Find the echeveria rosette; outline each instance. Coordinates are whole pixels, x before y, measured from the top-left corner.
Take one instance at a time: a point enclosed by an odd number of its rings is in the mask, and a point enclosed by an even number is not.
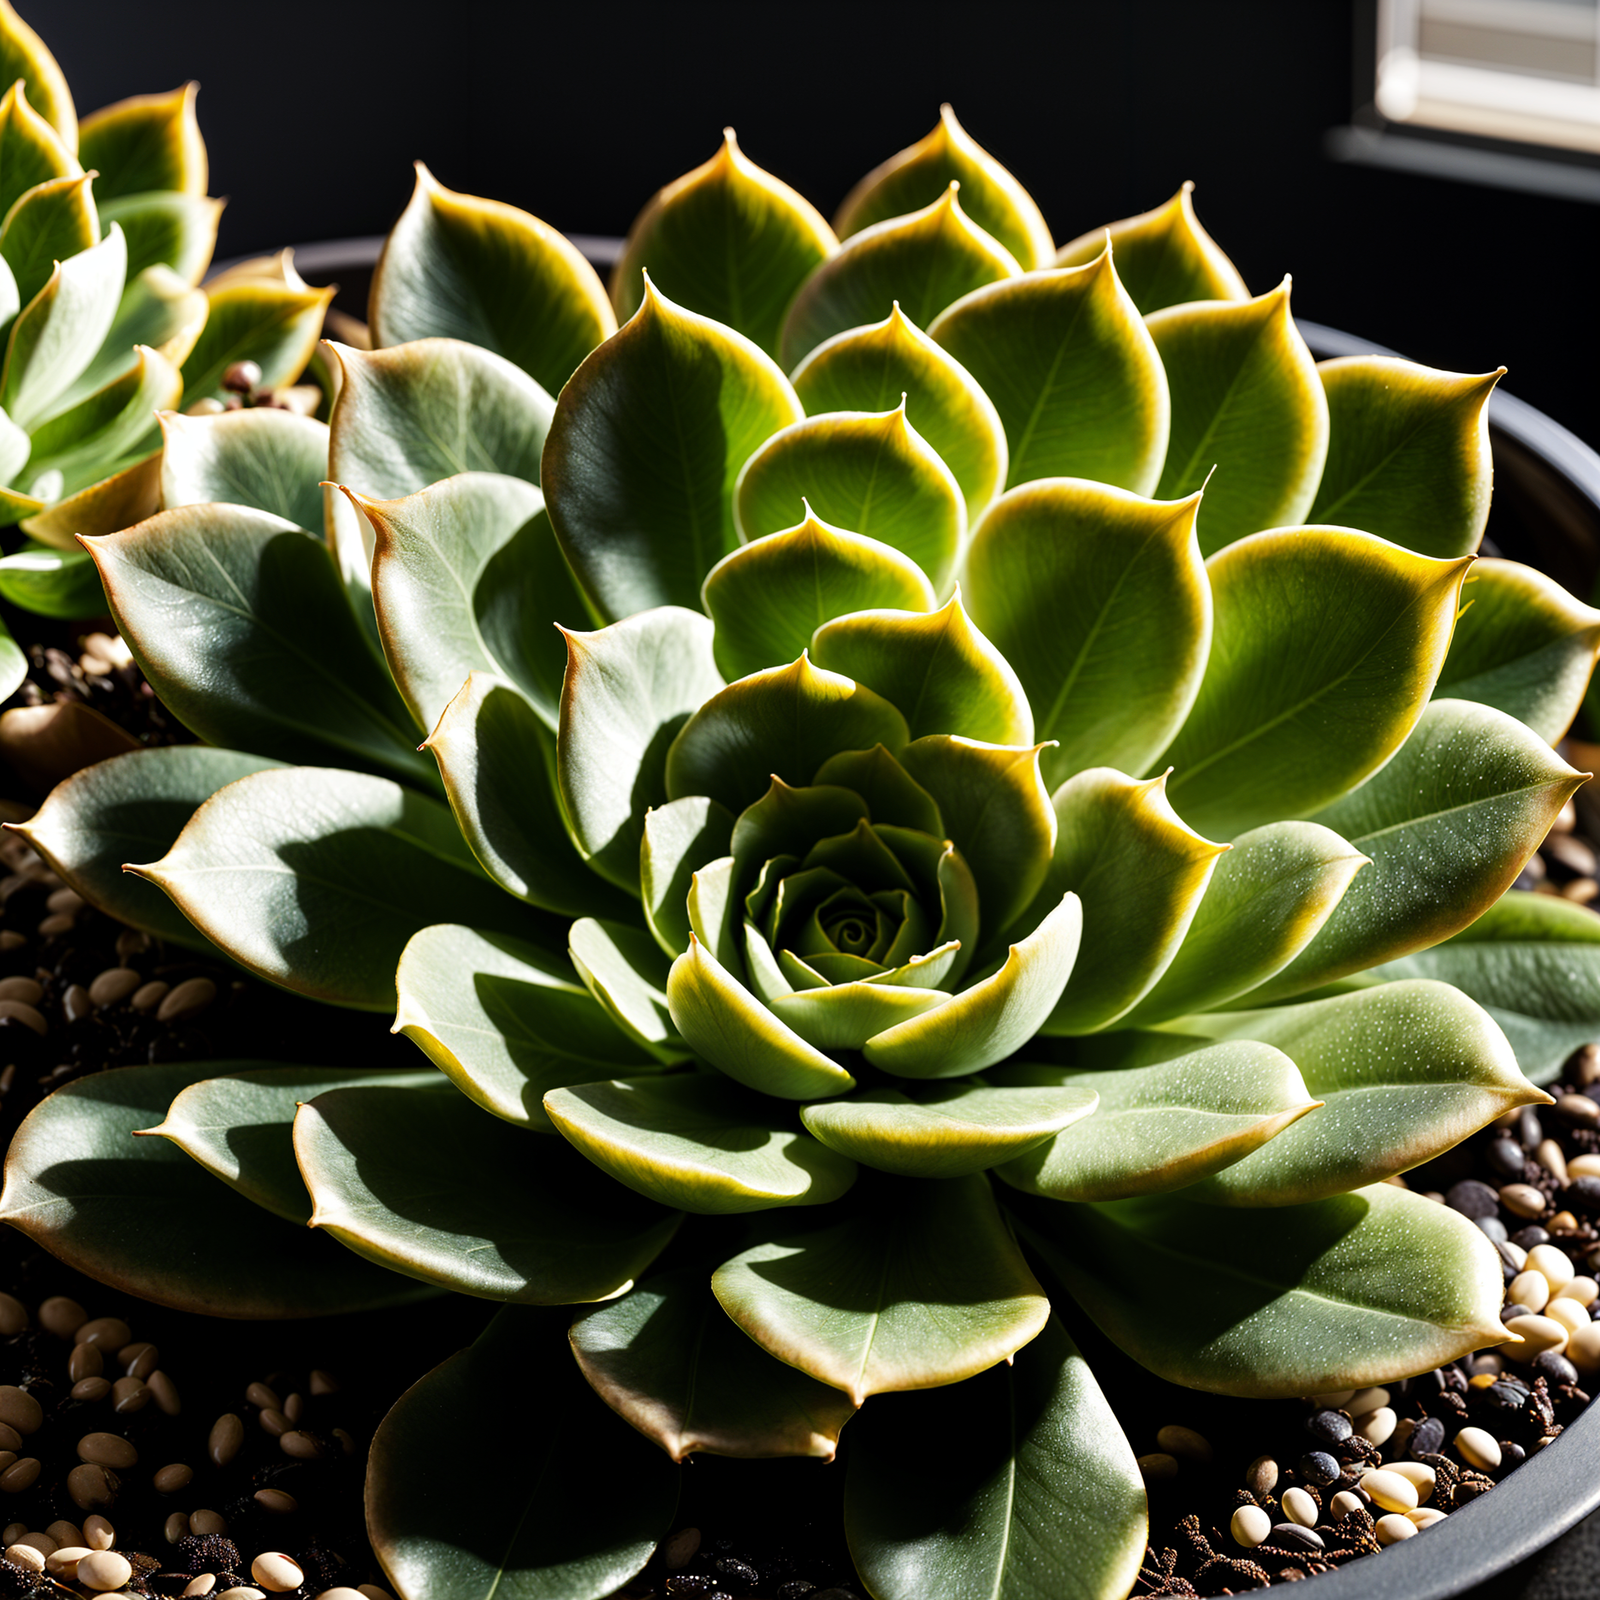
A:
[[[1488,508],[1487,395],[1493,383],[1379,359],[1313,364],[1289,317],[1287,285],[1254,299],[1179,196],[1054,254],[1033,202],[946,112],[936,132],[868,177],[829,227],[733,143],[646,208],[607,297],[564,240],[527,215],[420,180],[376,278],[373,352],[335,348],[342,386],[329,425],[275,411],[167,420],[160,514],[90,545],[126,638],[164,699],[208,743],[105,761],[58,788],[27,833],[87,897],[172,939],[211,938],[248,969],[307,994],[388,1013],[434,1065],[376,1076],[344,1068],[155,1067],[83,1081],[38,1108],[12,1152],[0,1212],[78,1264],[176,1304],[224,1307],[240,1288],[206,1266],[208,1249],[260,1252],[250,1308],[380,1304],[433,1285],[510,1302],[481,1341],[412,1390],[375,1440],[369,1502],[376,1545],[405,1595],[603,1596],[639,1569],[673,1516],[676,1462],[691,1452],[831,1457],[848,1424],[847,1528],[865,1584],[881,1600],[963,1593],[1121,1595],[1144,1548],[1144,1498],[1132,1451],[1062,1321],[1085,1313],[1157,1373],[1225,1393],[1299,1395],[1414,1372],[1501,1338],[1499,1262],[1470,1224],[1389,1183],[1550,1082],[1565,1051],[1600,1030],[1600,950],[1585,912],[1505,891],[1580,778],[1554,754],[1600,649],[1600,616],[1514,563],[1472,560]],[[453,1501],[406,1466],[459,1443],[462,1415],[498,1427],[504,1362],[570,1346],[541,1393],[539,1462],[494,1491],[494,1549],[462,1548]],[[181,1263],[164,1257],[154,1207],[206,1209],[221,1179],[215,1227]]]

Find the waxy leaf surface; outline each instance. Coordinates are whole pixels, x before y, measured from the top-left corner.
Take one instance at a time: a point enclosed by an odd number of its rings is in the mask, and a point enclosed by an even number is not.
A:
[[[309,288],[295,276],[294,282],[245,279],[207,285],[209,311],[202,331],[182,365],[187,405],[205,397],[224,398],[223,376],[233,362],[249,359],[261,367],[260,385],[271,389],[297,380],[315,349],[334,288]]]
[[[58,264],[94,245],[100,239],[100,226],[88,176],[80,172],[48,181],[25,192],[8,210],[0,227],[0,253],[12,274],[20,304],[27,306],[47,283]]]
[[[166,267],[185,283],[197,283],[203,276],[213,254],[223,206],[220,200],[168,191],[134,194],[111,200],[99,199],[99,179],[95,181],[101,226],[116,222],[123,230],[128,242],[130,279],[154,266]]]
[[[267,512],[314,534],[321,530],[323,495],[319,485],[328,473],[329,432],[327,424],[277,408],[255,408],[195,418],[167,411],[161,419],[164,442],[161,471],[163,509],[225,501]]]
[[[30,102],[26,83],[12,81],[0,102],[0,217],[4,216],[23,194],[37,185],[84,170],[57,132]]]
[[[207,154],[194,110],[198,85],[192,82],[167,93],[135,95],[94,112],[79,124],[78,160],[86,168],[97,168],[96,190],[98,198],[107,199],[154,191],[175,191],[187,196],[204,197],[208,184]]]

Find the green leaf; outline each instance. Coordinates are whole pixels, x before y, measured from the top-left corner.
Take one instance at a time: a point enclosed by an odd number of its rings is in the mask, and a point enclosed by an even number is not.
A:
[[[950,996],[941,989],[916,986],[914,968],[894,982],[840,980],[827,965],[829,952],[815,952],[809,957],[813,972],[820,966],[825,976],[835,979],[825,986],[799,990],[767,999],[770,1011],[808,1043],[823,1051],[858,1050],[874,1037],[912,1018],[923,1016],[949,1002]],[[780,968],[788,972],[794,954],[786,948],[780,956]]]
[[[312,997],[368,1010],[390,1011],[394,1005],[394,967],[410,935],[433,923],[461,918],[486,931],[530,938],[558,947],[560,923],[508,898],[479,872],[445,807],[384,778],[333,769],[303,767],[262,771],[232,783],[199,808],[162,860],[131,869],[163,889],[196,927],[252,972]]]
[[[903,400],[898,408],[883,414],[843,413],[808,418],[774,434],[745,463],[734,490],[734,514],[741,541],[784,530],[815,513],[829,523],[891,546],[921,567],[939,593],[947,593],[966,531],[965,506],[959,484],[935,451],[909,423]]]
[[[1225,847],[1211,842],[1191,830],[1173,810],[1165,794],[1166,776],[1136,781],[1107,767],[1079,772],[1051,797],[1057,821],[1055,846],[1045,880],[1023,924],[1035,913],[1056,906],[1064,893],[1075,892],[1083,906],[1083,945],[1063,994],[1044,1028],[1050,1034],[1080,1034],[1104,1029],[1133,1007],[1164,971],[1184,937]]]
[[[930,327],[930,334],[968,369],[992,399],[1004,425],[1009,446],[1008,487],[1041,478],[1067,476],[1098,480],[1146,495],[1154,490],[1167,448],[1170,409],[1167,380],[1156,347],[1118,278],[1108,250],[1087,266],[1036,272],[973,292],[949,307]]]
[[[320,337],[324,315],[335,293],[334,287],[310,289],[297,279],[293,282],[271,282],[255,278],[215,283],[207,286],[208,314],[202,331],[182,365],[186,402],[191,405],[201,398],[222,398],[226,393],[221,380],[230,365],[238,361],[253,360],[262,370],[260,385],[270,389],[295,382],[305,367]]]
[[[0,218],[6,214],[25,192],[52,180],[80,175],[83,168],[53,128],[29,103],[26,84],[15,80],[0,99]],[[0,33],[0,58],[4,51],[3,33]]]
[[[591,1083],[548,1091],[543,1105],[556,1128],[585,1157],[628,1188],[668,1206],[695,1214],[718,1215],[759,1211],[774,1207],[828,1204],[846,1192],[855,1180],[855,1163],[799,1131],[781,1107],[714,1074],[692,1073]]]
[[[358,1086],[425,1087],[437,1080],[430,1070],[391,1073],[323,1067],[274,1065],[240,1069],[230,1062],[231,1071],[188,1084],[176,1094],[159,1125],[137,1131],[140,1137],[163,1137],[252,1203],[302,1227],[310,1221],[312,1207],[294,1158],[292,1128],[298,1105],[329,1089]]]
[[[1100,1097],[1094,1116],[999,1167],[999,1176],[1016,1189],[1064,1201],[1108,1201],[1183,1188],[1243,1158],[1316,1107],[1294,1062],[1278,1048],[1245,1039],[1185,1049],[1199,1040],[1119,1033],[1098,1040],[1089,1060],[1095,1070],[1075,1071],[1021,1062],[1002,1067],[992,1076],[1012,1092],[1093,1092]],[[1138,1064],[1146,1044],[1178,1052],[1149,1066]]]
[[[1215,1007],[1249,992],[1284,968],[1315,937],[1339,902],[1354,876],[1371,861],[1335,831],[1313,822],[1287,821],[1263,826],[1235,838],[1229,850],[1219,858],[1206,891],[1173,960],[1144,997],[1119,1020],[1126,1028]]]
[[[896,1025],[866,1041],[862,1051],[871,1064],[896,1076],[918,1079],[952,1077],[992,1066],[1026,1044],[1039,1030],[1059,1002],[1078,954],[1082,923],[1082,907],[1076,897],[1068,893],[1028,936],[1013,945],[999,971],[957,994],[947,1004]]]
[[[27,675],[29,664],[28,659],[4,626],[0,623],[0,689],[4,689],[7,698],[19,688]]]
[[[1055,843],[1057,822],[1039,772],[1039,750],[990,745],[943,735],[922,737],[897,753],[906,773],[932,797],[939,809],[946,833],[969,867],[978,892],[984,938],[992,944],[1033,900],[1043,882]]]
[[[477,861],[499,886],[525,902],[568,916],[599,914],[627,916],[637,912],[634,897],[597,878],[582,859],[565,826],[554,787],[554,741],[524,695],[491,673],[475,672],[444,712],[424,747],[436,756],[448,800],[460,828]]]
[[[161,417],[164,445],[160,476],[163,509],[213,502],[227,502],[267,512],[314,534],[322,527],[323,492],[319,485],[328,475],[329,429],[324,423],[282,409],[262,407],[193,418],[170,411]]]
[[[1169,202],[1153,210],[1085,233],[1060,248],[1055,257],[1056,266],[1081,266],[1095,259],[1109,243],[1115,254],[1118,276],[1142,315],[1181,303],[1195,301],[1244,301],[1250,298],[1248,289],[1232,263],[1198,222],[1192,203],[1193,184],[1186,181]]]
[[[1447,938],[1473,922],[1507,890],[1585,776],[1570,769],[1537,735],[1501,712],[1466,701],[1438,700],[1427,705],[1414,730],[1394,759],[1358,789],[1316,815],[1316,820],[1340,833],[1373,862],[1356,877],[1320,931],[1293,962],[1248,999],[1254,1005],[1303,992]]]
[[[31,302],[51,277],[57,264],[95,244],[100,239],[100,226],[88,176],[81,172],[42,183],[24,193],[8,210],[0,227],[0,251],[13,275],[22,305]]]
[[[684,725],[666,753],[666,791],[673,800],[691,794],[709,795],[736,814],[766,792],[774,775],[795,786],[808,784],[818,767],[837,750],[868,749],[880,743],[894,753],[905,747],[908,736],[903,715],[880,696],[842,676],[814,668],[804,653],[793,664],[756,673],[712,695]]]
[[[927,612],[936,604],[933,587],[916,563],[887,544],[828,525],[808,510],[800,525],[760,538],[721,559],[704,581],[701,601],[716,627],[713,649],[719,670],[730,680],[795,659],[808,648],[818,627],[835,617],[875,607]]]
[[[969,1594],[1012,1600],[1122,1600],[1137,1576],[1148,1533],[1144,1484],[1132,1449],[1088,1365],[1053,1316],[1041,1334],[1010,1363],[956,1386],[877,1403],[854,1428],[844,1511],[851,1555],[871,1592],[882,1600],[923,1600],[930,1595]]]
[[[969,218],[956,196],[959,185],[953,181],[931,203],[906,215],[895,214],[848,238],[842,248],[811,275],[787,311],[781,339],[782,363],[790,371],[822,342],[846,330],[881,321],[897,304],[914,324],[925,329],[945,307],[983,285],[1019,276],[1022,268],[1008,249]]]
[[[1553,744],[1565,734],[1582,701],[1600,646],[1600,612],[1579,602],[1555,581],[1527,566],[1492,558],[1479,558],[1467,574],[1457,623],[1433,695],[1483,702],[1513,716]]]
[[[916,1086],[915,1094],[896,1088],[877,1088],[850,1098],[802,1107],[800,1115],[805,1127],[828,1147],[876,1169],[919,1178],[953,1178],[996,1166],[1040,1145],[1096,1110],[1097,1096],[1093,1086],[992,1086],[981,1081]]]
[[[810,1044],[751,995],[695,938],[673,964],[666,989],[672,1020],[688,1047],[728,1077],[762,1093],[786,1100],[806,1100],[843,1093],[856,1086],[854,1077]]]
[[[375,344],[381,348],[439,335],[483,347],[519,366],[551,394],[556,394],[588,353],[616,332],[615,318],[600,281],[575,245],[540,220],[511,206],[454,192],[440,185],[420,161],[412,199],[390,233],[373,278],[368,312]]]
[[[61,472],[63,499],[105,478],[114,466],[153,452],[160,444],[160,431],[155,413],[177,403],[183,387],[177,369],[156,350],[141,346],[135,351],[136,363],[102,390],[36,427],[26,475],[35,480],[46,472]]]
[[[130,526],[153,515],[159,508],[160,455],[157,451],[45,509],[23,517],[20,525],[25,534],[55,549],[75,551],[82,548],[78,540]]]
[[[490,1116],[442,1080],[433,1088],[370,1087],[330,1090],[301,1106],[294,1119],[294,1152],[313,1202],[312,1227],[326,1230],[355,1253],[399,1273],[482,1298],[530,1304],[558,1304],[606,1299],[627,1287],[671,1239],[682,1217],[627,1193],[560,1141]]]
[[[569,960],[526,942],[455,925],[437,924],[416,932],[405,946],[396,975],[398,998],[394,1031],[407,1035],[469,1099],[505,1121],[553,1132],[541,1103],[546,1090],[647,1069],[656,1058],[626,1037],[577,978]]]
[[[851,791],[867,806],[866,814],[875,822],[912,829],[939,838],[945,833],[939,809],[927,791],[913,781],[890,752],[880,745],[869,750],[841,752],[829,758],[818,771],[814,782],[818,786],[835,785]],[[747,812],[740,823],[751,815]]]
[[[837,239],[822,216],[794,190],[748,160],[740,150],[732,128],[727,128],[718,155],[657,193],[636,219],[611,277],[611,295],[619,320],[630,318],[643,301],[645,271],[678,305],[737,329],[771,355],[776,355],[782,318],[791,299],[812,270],[837,250]]]
[[[557,789],[576,844],[595,871],[630,891],[637,887],[644,813],[667,800],[667,749],[692,712],[724,686],[713,660],[711,622],[700,612],[665,606],[591,633],[565,632],[569,662],[562,698],[557,753]]]
[[[1546,1098],[1522,1077],[1506,1038],[1480,1006],[1442,982],[1401,981],[1298,1005],[1187,1018],[1173,1027],[1210,1038],[1254,1039],[1280,1048],[1296,1062],[1311,1095],[1323,1103],[1317,1113],[1278,1135],[1268,1146],[1212,1177],[1193,1196],[1222,1205],[1275,1206],[1313,1201],[1383,1179],[1438,1156],[1501,1114]]]
[[[958,1382],[1011,1357],[1042,1330],[1050,1307],[1003,1221],[985,1177],[977,1175],[938,1181],[899,1179],[857,1191],[848,1220],[814,1232],[779,1232],[721,1265],[712,1276],[712,1289],[727,1314],[767,1352],[849,1395],[858,1406],[872,1394]]]
[[[1163,505],[1100,484],[1049,482],[1025,485],[998,500],[980,522],[965,558],[964,599],[975,622],[1013,666],[1034,712],[1035,737],[1058,742],[1040,757],[1046,783],[1053,787],[1086,767],[1103,765],[1134,773],[1144,772],[1181,726],[1200,687],[1211,637],[1211,595],[1194,530],[1200,497]]]
[[[1426,1371],[1504,1338],[1499,1318],[1503,1281],[1494,1249],[1470,1221],[1447,1208],[1387,1184],[1311,1203],[1254,1211],[1247,1231],[1237,1227],[1238,1214],[1198,1204],[1186,1193],[1068,1208],[1043,1200],[1028,1208],[1026,1234],[1079,1303],[1119,1348],[1166,1380],[1213,1392],[1260,1398],[1285,1398],[1380,1383],[1400,1372]]]
[[[1354,356],[1320,363],[1317,369],[1326,394],[1329,423],[1327,460],[1313,504],[1298,520],[1357,527],[1432,557],[1468,555],[1478,548],[1488,516],[1493,474],[1488,425],[1488,399],[1504,368],[1478,377],[1441,372],[1388,356]]]
[[[972,375],[952,356],[904,316],[896,300],[888,318],[870,326],[845,330],[820,344],[795,370],[791,380],[808,416],[845,412],[881,413],[892,409],[903,396],[908,420],[949,468],[961,489],[969,522],[973,522],[1004,485],[1008,460],[1005,428],[993,403]]]
[[[224,202],[175,192],[153,192],[106,200],[97,196],[102,227],[114,221],[122,227],[128,239],[130,279],[154,265],[168,267],[187,283],[198,283],[211,261]]]
[[[1208,556],[1250,533],[1304,522],[1314,499],[1328,447],[1328,407],[1316,367],[1290,315],[1287,278],[1279,288],[1238,305],[1209,302],[1172,307],[1146,318],[1171,390],[1171,429],[1166,458],[1154,495],[1173,500],[1207,487],[1206,509],[1198,529],[1203,553]]]
[[[1049,229],[1033,200],[1014,176],[971,138],[958,122],[950,105],[944,104],[938,126],[922,140],[875,168],[853,188],[840,207],[835,223],[840,238],[847,238],[870,226],[936,202],[954,182],[960,187],[963,205],[974,222],[996,238],[1025,269],[1049,266],[1054,248]]]
[[[507,1306],[474,1345],[435,1369],[402,1396],[373,1436],[368,1474],[368,1528],[387,1575],[401,1594],[451,1600],[601,1600],[638,1572],[671,1528],[677,1501],[678,1471],[664,1455],[599,1404],[568,1359],[564,1330],[556,1315]],[[515,1473],[419,1475],[415,1464],[467,1449],[488,1459],[508,1434],[528,1440]],[[533,1361],[542,1375],[538,1384],[508,1383],[508,1375]]]
[[[608,1405],[680,1463],[695,1451],[740,1458],[786,1456],[834,1457],[840,1430],[856,1411],[848,1396],[767,1355],[723,1313],[698,1270],[682,1269],[649,1277],[620,1299],[579,1313],[571,1328],[572,1349],[586,1378]]]
[[[276,767],[277,762],[241,752],[195,744],[138,750],[78,771],[58,785],[31,819],[18,827],[56,872],[88,901],[118,919],[183,946],[212,948],[159,889],[122,870],[125,862],[153,860],[168,851],[197,808],[224,786],[246,775]]]
[[[669,964],[648,934],[638,927],[590,917],[575,921],[568,931],[568,953],[575,971],[620,1031],[662,1063],[683,1061],[688,1055],[668,1010],[667,987]]]
[[[187,196],[204,197],[208,186],[207,155],[194,110],[198,84],[191,82],[171,92],[130,97],[93,113],[80,124],[78,155],[83,166],[98,169],[97,188],[102,200],[151,191],[177,191]]]
[[[155,266],[129,278],[115,307],[115,315],[95,354],[62,395],[52,403],[52,410],[61,410],[92,395],[134,364],[136,346],[143,344],[157,349],[175,365],[184,363],[208,317],[209,303],[204,291],[192,287],[165,266]]]
[[[903,610],[863,608],[817,628],[812,655],[821,669],[836,671],[873,689],[903,711],[913,738],[942,733],[998,744],[1024,745],[1032,742],[1034,730],[1028,699],[1007,660],[969,620],[958,593],[939,611],[921,616]]]
[[[8,0],[0,0],[0,81],[10,84],[21,77],[24,81],[28,98],[57,133],[69,154],[78,148],[78,126],[71,94],[64,76],[54,58],[35,32],[20,18]]]
[[[160,1121],[174,1096],[188,1085],[242,1064],[185,1062],[100,1072],[64,1085],[34,1108],[10,1141],[0,1218],[73,1267],[122,1292],[188,1312],[240,1318],[281,1319],[394,1306],[419,1299],[427,1291],[391,1273],[379,1271],[235,1193],[166,1139],[134,1139],[134,1133]]]
[[[106,238],[60,262],[40,291],[23,308],[12,325],[0,380],[0,404],[13,422],[29,429],[58,406],[71,401],[70,387],[91,362],[112,327],[123,288],[127,249],[121,230],[113,224]]]
[[[1436,979],[1455,986],[1484,1008],[1509,1039],[1522,1072],[1537,1085],[1555,1082],[1572,1051],[1600,1038],[1600,920],[1589,910],[1554,897],[1512,891],[1453,939],[1379,968],[1372,976],[1386,981],[1413,978]]]
[[[332,563],[321,543],[281,518],[240,506],[201,505],[161,512],[128,531],[85,541],[96,562],[119,627],[157,693],[187,727],[209,742],[322,765],[357,762],[415,781],[431,782],[430,758],[417,753],[409,716],[386,674],[367,649],[344,599]]]
[[[1349,530],[1305,528],[1266,533],[1226,549],[1206,563],[1215,607],[1213,646],[1196,702],[1161,761],[1176,768],[1167,793],[1182,816],[1202,833],[1227,838],[1270,821],[1317,811],[1361,783],[1393,756],[1417,722],[1444,657],[1468,560],[1437,561]]]
[[[0,558],[0,597],[27,611],[56,618],[79,619],[97,614],[106,607],[98,572],[85,551],[63,552],[27,539],[16,553]]]
[[[640,887],[646,921],[663,950],[672,957],[687,950],[692,928],[686,903],[696,868],[727,855],[734,823],[731,813],[714,801],[696,795],[655,808],[645,815],[640,857]]]

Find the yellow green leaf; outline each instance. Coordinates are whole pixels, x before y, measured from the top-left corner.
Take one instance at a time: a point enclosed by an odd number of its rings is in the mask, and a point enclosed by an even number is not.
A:
[[[18,15],[9,0],[0,0],[0,82],[11,84],[20,78],[24,80],[29,99],[55,131],[69,154],[75,153],[78,145],[78,125],[71,94],[65,78],[54,58],[35,32]]]
[[[83,169],[49,123],[30,106],[24,81],[12,82],[0,102],[0,218],[5,215],[25,191],[50,180],[81,175]]]
[[[208,160],[194,108],[199,84],[192,82],[168,93],[133,96],[100,109],[80,122],[78,158],[84,167],[97,169],[96,192],[101,200],[157,191],[174,191],[188,196],[205,197],[208,185]]]

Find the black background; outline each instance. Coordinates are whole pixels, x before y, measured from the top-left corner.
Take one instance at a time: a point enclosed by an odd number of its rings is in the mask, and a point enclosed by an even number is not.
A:
[[[1292,271],[1296,311],[1458,371],[1508,366],[1507,388],[1599,445],[1600,206],[1332,163],[1322,155],[1323,132],[1350,119],[1368,9],[1347,0],[1106,0],[1099,4],[691,4],[499,3],[441,0],[430,6],[360,0],[267,5],[214,0],[20,0],[20,9],[61,59],[81,110],[196,77],[215,194],[228,196],[218,257],[294,242],[384,232],[410,193],[410,160],[424,157],[444,184],[519,204],[569,232],[620,233],[656,187],[714,153],[724,122],[736,126],[745,152],[830,212],[858,175],[933,126],[941,99],[1033,191],[1059,241],[1165,200],[1185,177],[1196,181],[1199,214],[1258,293]]]

